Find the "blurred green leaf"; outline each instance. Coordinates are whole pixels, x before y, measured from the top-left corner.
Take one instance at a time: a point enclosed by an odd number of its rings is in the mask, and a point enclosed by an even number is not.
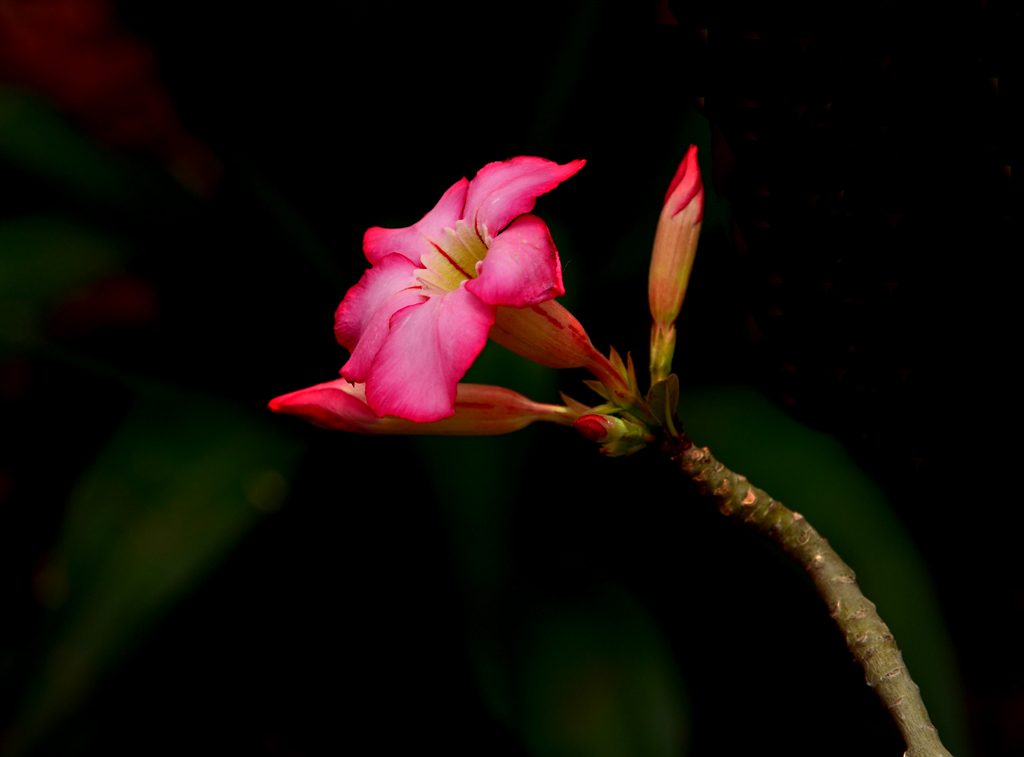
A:
[[[658,628],[639,603],[623,591],[607,588],[576,604],[560,608],[534,622],[524,674],[524,740],[536,757],[676,757],[684,753],[688,736],[687,711],[683,690],[669,649]]]
[[[879,486],[859,467],[837,440],[796,422],[752,388],[733,386],[686,390],[680,399],[679,416],[694,443],[708,446],[723,463],[807,518],[855,571],[863,593],[877,605],[880,615],[893,631],[932,718],[941,730],[943,740],[954,755],[968,754],[966,709],[951,643],[924,560]]]
[[[544,430],[531,428],[513,435],[487,438],[420,437],[414,441],[425,458],[448,521],[454,554],[467,597],[470,653],[481,694],[493,717],[517,731],[534,757],[677,757],[684,754],[689,735],[684,690],[667,644],[641,604],[621,590],[607,587],[549,610],[536,611],[532,605],[548,603],[527,586],[515,585],[510,523],[519,493],[513,485],[494,483],[518,480],[531,438]],[[522,392],[539,393],[550,379],[545,371],[517,375]],[[498,352],[481,367],[482,374],[502,363],[511,353]],[[459,460],[457,479],[451,476],[452,460]]]
[[[37,338],[46,308],[75,288],[116,270],[127,255],[123,245],[110,238],[61,217],[36,215],[0,221],[0,340],[18,344]]]
[[[109,153],[83,134],[42,99],[26,91],[9,87],[0,87],[0,157],[26,172],[37,176],[73,195],[89,199],[89,203],[119,206],[134,204],[138,188],[135,184],[136,178],[122,160]]]
[[[39,587],[43,603],[54,608],[48,638],[17,722],[8,733],[8,754],[22,754],[78,708],[103,676],[139,643],[151,626],[204,578],[255,523],[282,504],[287,494],[287,481],[301,451],[299,443],[283,437],[258,417],[221,402],[169,391],[144,393],[131,415],[78,484],[72,496],[55,553]]]

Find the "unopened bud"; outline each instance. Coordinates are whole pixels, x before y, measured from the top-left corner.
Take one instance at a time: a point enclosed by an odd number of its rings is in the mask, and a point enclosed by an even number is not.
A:
[[[602,443],[602,453],[611,457],[627,455],[639,450],[654,439],[644,427],[630,421],[614,416],[592,413],[580,417],[571,425],[588,440]]]
[[[590,441],[597,442],[603,442],[612,432],[610,421],[616,420],[608,416],[592,415],[587,415],[579,418],[573,423],[573,427],[583,436]]]
[[[667,192],[655,239],[649,277],[649,298],[651,313],[654,321],[651,338],[651,368],[652,382],[665,379],[671,372],[671,363],[675,345],[675,321],[679,314],[684,298],[697,246],[703,214],[704,194],[697,157],[697,147],[691,146],[676,172]]]

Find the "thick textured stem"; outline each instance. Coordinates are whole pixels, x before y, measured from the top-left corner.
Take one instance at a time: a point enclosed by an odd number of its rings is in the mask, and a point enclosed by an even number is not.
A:
[[[865,672],[867,685],[874,690],[893,717],[907,744],[906,757],[952,757],[940,741],[937,730],[930,721],[916,683],[912,680],[891,632],[878,614],[874,604],[865,597],[855,581],[855,575],[823,537],[799,514],[790,510],[715,459],[706,448],[698,448],[684,435],[666,440],[663,448],[705,496],[712,498],[721,513],[767,536],[807,572],[844,636],[848,647]]]

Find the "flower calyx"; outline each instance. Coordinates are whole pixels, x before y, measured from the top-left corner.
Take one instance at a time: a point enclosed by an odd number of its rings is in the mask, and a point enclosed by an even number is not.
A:
[[[658,425],[655,416],[651,414],[639,389],[634,363],[629,352],[625,362],[613,346],[607,358],[594,346],[582,325],[570,312],[554,299],[533,306],[524,308],[497,307],[496,319],[488,334],[492,340],[518,354],[540,364],[555,368],[586,368],[597,380],[584,380],[585,384],[607,401],[607,412],[625,411],[634,415],[648,425]]]
[[[613,346],[607,359],[595,351],[597,359],[585,366],[598,380],[584,380],[585,384],[608,402],[612,412],[624,412],[633,415],[642,423],[649,426],[655,426],[659,423],[656,417],[652,414],[640,392],[634,364],[629,352],[625,363]]]

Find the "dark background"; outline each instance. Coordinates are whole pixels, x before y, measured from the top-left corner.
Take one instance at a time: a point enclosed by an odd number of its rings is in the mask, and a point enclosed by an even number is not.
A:
[[[582,172],[537,203],[562,253],[569,306],[601,350],[612,344],[646,362],[646,268],[663,192],[690,142],[698,145],[709,206],[681,322],[676,367],[685,388],[682,418],[700,444],[720,420],[719,458],[755,479],[743,449],[805,449],[796,478],[853,459],[877,484],[875,499],[840,504],[841,477],[821,483],[823,534],[881,566],[873,572],[847,556],[866,581],[904,563],[928,572],[891,576],[891,595],[938,622],[897,636],[919,681],[945,681],[931,712],[956,757],[1024,752],[1024,694],[1017,646],[1024,596],[1017,571],[1011,355],[1010,168],[1005,70],[1018,15],[997,4],[963,3],[936,11],[897,3],[865,3],[827,20],[791,5],[683,4],[623,8],[613,3],[421,6],[339,14],[312,2],[265,10],[186,2],[138,5],[51,0],[32,18],[22,3],[0,3],[0,32],[41,41],[5,50],[0,71],[10,93],[0,124],[4,237],[13,260],[39,235],[51,257],[34,300],[0,289],[36,326],[7,328],[0,358],[0,510],[4,600],[2,732],[10,754],[178,754],[185,750],[291,755],[374,751],[392,755],[434,744],[452,754],[749,754],[777,748],[790,755],[901,754],[902,743],[801,573],[693,495],[655,450],[612,461],[566,429],[536,428],[498,439],[410,439],[335,435],[261,410],[270,397],[333,378],[347,355],[330,333],[333,309],[366,266],[359,247],[366,227],[413,224],[453,182],[490,161],[522,154],[589,161]],[[557,388],[591,402],[576,373],[546,371],[490,347],[469,376],[554,402]],[[891,523],[894,530],[844,537],[842,524]],[[135,505],[107,513],[137,478]]]

